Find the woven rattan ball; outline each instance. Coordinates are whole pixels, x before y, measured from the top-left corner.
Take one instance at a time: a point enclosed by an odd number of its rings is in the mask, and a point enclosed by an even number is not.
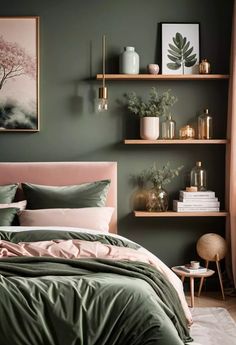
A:
[[[196,247],[198,255],[203,259],[209,261],[216,261],[218,254],[218,260],[220,260],[224,258],[226,253],[226,242],[224,238],[217,234],[213,233],[209,233],[200,237],[197,243]]]

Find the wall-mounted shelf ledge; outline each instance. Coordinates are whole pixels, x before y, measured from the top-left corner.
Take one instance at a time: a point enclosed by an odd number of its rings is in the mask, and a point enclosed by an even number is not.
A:
[[[226,217],[228,214],[229,213],[225,211],[215,212],[176,212],[172,211],[162,212],[157,212],[139,211],[134,211],[134,216],[137,217]]]
[[[209,140],[193,139],[195,140],[189,139],[184,140],[180,139],[173,139],[169,140],[161,139],[153,140],[133,139],[125,139],[124,142],[124,144],[131,145],[148,145],[152,144],[156,145],[165,144],[227,144],[229,141],[226,139],[210,139]]]
[[[156,75],[150,74],[105,74],[105,79],[108,80],[220,80],[229,79],[229,75],[227,74],[199,74],[177,75],[164,75],[160,74]],[[96,78],[97,80],[101,80],[104,76],[101,74],[97,74]]]

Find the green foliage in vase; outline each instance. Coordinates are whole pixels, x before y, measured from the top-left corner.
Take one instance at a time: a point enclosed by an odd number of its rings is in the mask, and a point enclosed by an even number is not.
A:
[[[131,180],[134,186],[136,186],[143,187],[146,183],[151,182],[155,187],[169,184],[175,177],[179,176],[179,172],[183,169],[183,165],[178,167],[174,169],[171,169],[170,164],[168,161],[162,168],[158,168],[158,165],[155,161],[152,166],[143,170],[138,174],[132,174],[131,176]]]
[[[187,38],[182,36],[178,31],[175,36],[175,37],[172,38],[174,44],[169,43],[169,47],[168,52],[169,52],[168,57],[172,62],[166,64],[168,68],[173,70],[177,70],[182,67],[183,72],[184,74],[184,67],[190,67],[194,66],[197,61],[196,56],[196,54],[192,54],[194,48],[190,46],[190,41],[187,41]]]
[[[171,95],[170,90],[165,91],[161,94],[159,94],[158,90],[153,86],[149,92],[148,99],[145,101],[139,96],[134,92],[129,93],[126,97],[128,102],[128,108],[130,112],[140,117],[157,117],[161,116],[166,115],[168,110],[177,100],[176,96]]]
[[[147,170],[146,175],[147,180],[151,181],[155,187],[159,186],[163,186],[169,184],[175,177],[179,176],[179,172],[183,169],[183,166],[180,166],[174,169],[170,169],[170,164],[169,162],[161,168],[158,168],[158,167],[155,161],[152,166],[152,167]]]
[[[145,184],[147,181],[147,171],[146,169],[142,171],[138,174],[132,174],[130,177],[131,182],[135,187],[137,186],[141,188],[143,188]]]

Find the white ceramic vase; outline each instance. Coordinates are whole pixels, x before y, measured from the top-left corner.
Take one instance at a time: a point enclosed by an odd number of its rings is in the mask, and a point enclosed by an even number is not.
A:
[[[140,137],[145,140],[155,140],[159,138],[159,117],[143,117],[141,118],[140,119]]]
[[[139,74],[139,56],[135,50],[135,48],[133,47],[125,47],[123,52],[120,56],[120,73],[123,74]]]

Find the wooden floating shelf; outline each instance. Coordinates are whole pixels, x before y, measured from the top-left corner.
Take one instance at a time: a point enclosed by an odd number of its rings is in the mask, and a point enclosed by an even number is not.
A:
[[[131,145],[140,145],[140,144],[144,145],[153,144],[157,145],[164,144],[227,144],[229,140],[225,139],[211,139],[207,140],[197,139],[191,140],[193,139],[175,139],[167,140],[163,139],[153,140],[133,139],[125,139],[124,142],[124,144]]]
[[[225,211],[213,212],[176,212],[172,211],[162,212],[158,212],[138,211],[134,211],[134,216],[137,217],[182,217],[226,217],[228,214],[229,213]]]
[[[227,74],[198,74],[176,75],[164,75],[160,74],[156,75],[150,74],[105,74],[105,79],[108,80],[220,80],[229,79],[229,75]],[[97,74],[96,79],[98,80],[102,80],[103,78],[103,74]]]

